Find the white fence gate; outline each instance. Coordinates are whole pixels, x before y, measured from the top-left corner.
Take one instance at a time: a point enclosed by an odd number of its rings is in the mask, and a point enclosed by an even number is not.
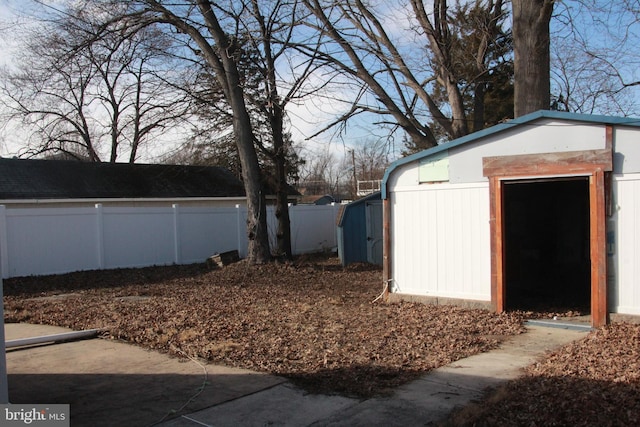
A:
[[[176,204],[171,207],[105,207],[98,204],[94,207],[8,209],[0,205],[0,264],[3,278],[33,275],[56,274],[84,270],[138,267],[202,262],[214,254],[236,249],[242,258],[247,255],[246,207],[226,208],[204,207],[182,207]],[[290,206],[292,249],[294,254],[336,249],[336,219],[339,209],[339,205],[315,206]],[[274,210],[271,206],[268,210],[268,223],[271,236],[270,241],[274,245],[276,224]]]

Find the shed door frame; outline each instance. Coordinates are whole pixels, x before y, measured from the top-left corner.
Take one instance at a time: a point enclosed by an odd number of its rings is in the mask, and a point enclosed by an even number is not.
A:
[[[607,147],[603,150],[492,157],[483,158],[484,175],[489,178],[490,196],[491,269],[491,300],[494,310],[499,313],[504,311],[506,293],[504,251],[504,181],[526,178],[557,178],[573,176],[587,176],[589,181],[590,233],[591,288],[591,326],[598,327],[608,324],[606,256],[606,214],[605,203],[606,197],[605,173],[612,171],[612,128],[607,125],[606,136]]]

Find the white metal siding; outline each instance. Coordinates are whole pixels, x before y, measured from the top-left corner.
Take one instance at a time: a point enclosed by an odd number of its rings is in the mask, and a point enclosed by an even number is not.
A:
[[[407,294],[490,301],[490,259],[489,192],[488,183],[475,184],[439,184],[397,188],[391,194],[392,212],[391,216],[392,262],[392,291]]]
[[[614,250],[609,263],[609,268],[613,270],[608,272],[610,282],[609,298],[610,296],[609,309],[614,312],[628,314],[640,314],[640,173],[630,175],[615,175],[613,182],[615,214],[609,224],[613,226],[614,238]]]
[[[605,148],[605,126],[601,124],[592,124],[556,121],[542,121],[533,125],[524,126],[468,144],[449,150],[449,174],[451,183],[476,182],[482,182],[487,180],[483,175],[482,162],[482,157],[561,152],[600,149]]]
[[[640,173],[640,129],[628,127],[616,127],[614,130],[614,173],[620,174]]]

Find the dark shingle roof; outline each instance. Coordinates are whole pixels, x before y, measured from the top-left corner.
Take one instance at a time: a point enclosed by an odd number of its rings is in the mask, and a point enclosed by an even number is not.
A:
[[[74,161],[19,159],[0,159],[0,199],[71,199],[94,198],[172,198],[195,197],[241,197],[245,195],[243,184],[228,170],[218,167],[113,163],[93,163]]]

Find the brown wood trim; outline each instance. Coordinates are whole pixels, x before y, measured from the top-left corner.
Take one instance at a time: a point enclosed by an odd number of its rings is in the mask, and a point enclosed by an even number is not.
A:
[[[605,173],[600,170],[596,170],[590,178],[590,246],[591,268],[591,325],[595,327],[605,326],[608,322],[607,282],[606,235],[605,188]]]
[[[607,217],[611,217],[613,213],[612,172],[607,171],[605,174],[604,182],[605,188],[605,208]],[[613,125],[606,125],[605,132],[605,146],[610,152],[612,164],[613,164]]]
[[[390,195],[385,199],[383,199],[383,284],[384,282],[383,291],[383,296],[386,300],[390,292],[391,282],[392,278],[391,273],[391,229],[390,225],[391,219],[391,208]]]
[[[610,151],[611,153],[613,150],[613,126],[609,124],[610,125],[606,125],[605,130],[605,149]]]
[[[490,177],[490,224],[491,246],[491,299],[493,308],[498,314],[505,310],[505,295],[506,288],[504,285],[504,262],[503,258],[504,254],[503,241],[503,208],[502,187],[500,179],[496,177]]]
[[[483,174],[489,178],[490,198],[491,266],[491,298],[494,309],[499,313],[506,309],[506,289],[504,263],[505,251],[503,233],[503,179],[515,179],[519,177],[548,178],[555,176],[589,175],[591,287],[591,310],[592,326],[599,327],[608,323],[606,237],[606,217],[609,212],[608,203],[611,203],[611,188],[607,189],[607,181],[610,177],[613,166],[613,127],[607,126],[605,133],[605,149],[574,152],[534,154],[483,158]]]
[[[531,154],[507,156],[487,157],[483,158],[483,175],[487,177],[496,176],[550,175],[562,175],[584,173],[589,173],[597,169],[608,171],[612,171],[612,156],[611,147],[599,150],[592,150],[565,152]]]
[[[605,325],[609,322],[607,296],[606,221],[605,198],[605,172],[601,170],[594,170],[589,176],[590,233],[591,291],[591,323],[593,327],[599,327]],[[491,300],[494,310],[499,313],[504,311],[506,307],[506,289],[504,263],[505,250],[504,246],[503,229],[504,214],[503,205],[503,181],[498,177],[492,175],[489,179],[490,199],[491,266]]]

